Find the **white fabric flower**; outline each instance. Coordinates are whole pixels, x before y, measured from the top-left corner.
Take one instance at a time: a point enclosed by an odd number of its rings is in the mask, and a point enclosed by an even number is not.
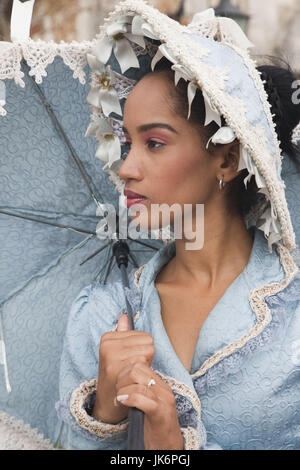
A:
[[[142,31],[141,35],[132,33],[132,24],[133,20],[131,15],[123,15],[116,19],[116,21],[108,26],[106,31],[107,36],[97,43],[95,49],[95,53],[98,60],[105,64],[108,62],[112,52],[113,52],[120,66],[122,73],[125,73],[130,67],[139,68],[139,62],[137,57],[131,46],[129,41],[133,42],[144,48],[145,48],[144,34]],[[137,19],[135,23],[136,31],[138,26]]]
[[[102,136],[102,139],[98,139],[100,144],[98,148],[96,153],[96,157],[107,164],[102,169],[105,170],[113,165],[114,162],[120,160],[121,156],[121,147],[120,142],[118,138],[112,134],[107,134]]]
[[[90,124],[86,132],[85,136],[88,137],[95,134],[99,145],[96,153],[96,157],[106,164],[103,168],[103,171],[110,167],[117,161],[121,159],[121,144],[119,139],[114,133],[113,127],[110,124],[109,119],[103,117],[97,116],[93,120]]]
[[[116,90],[114,89],[115,79],[114,72],[110,68],[110,66],[107,67],[94,56],[90,54],[87,54],[87,60],[92,72],[92,78],[91,89],[87,97],[88,103],[102,110],[105,116],[109,116],[113,112],[121,116],[122,116],[122,111]]]

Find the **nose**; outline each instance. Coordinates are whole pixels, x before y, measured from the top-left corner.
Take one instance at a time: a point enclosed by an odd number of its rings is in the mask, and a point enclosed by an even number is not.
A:
[[[126,158],[122,164],[118,171],[118,176],[125,181],[131,179],[141,180],[143,176],[142,175],[142,171],[138,157],[137,152],[134,152],[132,148],[131,148]]]

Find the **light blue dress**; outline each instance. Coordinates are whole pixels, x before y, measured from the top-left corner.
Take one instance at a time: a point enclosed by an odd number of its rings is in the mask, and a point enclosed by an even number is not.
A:
[[[154,339],[155,353],[152,367],[172,388],[175,397],[179,420],[185,443],[185,449],[222,449],[227,450],[268,449],[300,449],[300,277],[298,268],[288,250],[281,246],[269,253],[267,242],[262,232],[257,229],[250,229],[255,241],[246,267],[230,286],[212,310],[202,326],[195,350],[190,373],[185,368],[175,353],[162,322],[160,300],[154,281],[159,271],[175,254],[175,242],[165,246],[143,267],[130,273],[130,287],[127,294],[135,315],[135,329],[150,332]],[[61,362],[60,383],[60,400],[55,407],[64,425],[61,434],[61,443],[66,449],[127,449],[127,419],[118,425],[105,424],[92,419],[90,412],[95,396],[100,338],[103,333],[115,329],[120,314],[126,311],[124,292],[121,281],[106,286],[94,284],[84,288],[74,302],[70,314]]]

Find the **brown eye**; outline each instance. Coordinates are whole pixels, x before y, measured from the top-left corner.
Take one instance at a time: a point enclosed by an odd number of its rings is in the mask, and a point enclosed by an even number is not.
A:
[[[155,150],[161,148],[161,146],[164,146],[165,144],[153,140],[149,140],[147,143],[148,147],[152,150]],[[155,146],[158,145],[159,147]]]

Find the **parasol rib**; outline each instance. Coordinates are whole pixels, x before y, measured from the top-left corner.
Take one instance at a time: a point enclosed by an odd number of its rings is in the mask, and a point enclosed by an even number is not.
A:
[[[106,248],[113,242],[111,241],[105,245],[95,252],[82,262],[80,263],[80,267],[81,266],[91,259],[95,256],[97,255]]]
[[[132,241],[147,247],[151,249],[152,250],[154,249],[158,251],[161,248],[151,246],[144,242],[140,242],[142,241],[135,239],[130,238],[132,237],[128,237],[128,240]]]
[[[33,217],[22,215],[14,213],[0,209],[0,213],[11,216],[28,220],[53,226],[60,228],[71,230],[79,233],[96,236],[96,233],[82,229],[80,229],[70,226],[60,224],[56,223],[33,218]]]
[[[111,255],[108,266],[107,267],[103,283],[106,284],[108,277],[110,273],[110,269],[111,270],[114,259],[113,255],[112,257]],[[111,253],[111,248],[110,251]]]

